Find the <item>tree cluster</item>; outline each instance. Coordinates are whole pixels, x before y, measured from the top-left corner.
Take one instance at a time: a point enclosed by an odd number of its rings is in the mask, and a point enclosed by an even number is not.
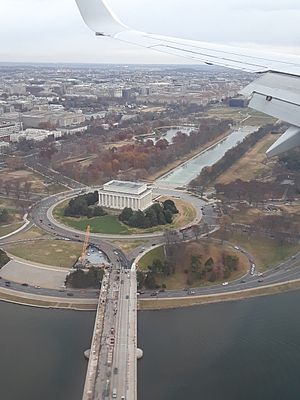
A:
[[[218,280],[230,278],[232,272],[237,271],[239,264],[239,259],[237,256],[224,253],[222,255],[222,260],[217,261],[216,263],[212,257],[209,257],[204,263],[202,255],[191,255],[190,262],[190,271],[186,271],[189,273],[189,277],[186,283],[191,284],[195,281],[200,281],[202,280],[207,281],[214,282]]]
[[[178,213],[175,203],[171,200],[166,200],[163,204],[155,203],[144,212],[140,210],[134,211],[130,208],[125,207],[119,216],[119,220],[127,225],[131,227],[140,228],[144,229],[160,225],[172,224],[173,220],[173,215]]]
[[[21,195],[26,198],[30,198],[30,192],[32,187],[32,183],[31,181],[27,181],[23,182],[19,179],[6,179],[5,181],[1,180],[0,181],[0,191],[5,193],[7,197],[8,196],[12,194],[19,199],[20,199]]]
[[[148,272],[146,273],[142,271],[138,271],[137,276],[138,284],[138,288],[141,289],[144,287],[148,289],[157,289],[161,287],[166,289],[166,285],[159,286],[157,282],[157,278],[162,277],[166,278],[166,277],[171,275],[175,273],[175,270],[172,264],[168,260],[162,261],[159,259],[154,259],[152,263],[148,268]]]
[[[0,268],[1,268],[7,264],[10,260],[10,259],[4,251],[0,249]]]
[[[64,211],[64,216],[75,217],[85,216],[89,218],[102,216],[106,215],[106,213],[101,206],[93,206],[98,203],[99,196],[97,191],[93,192],[95,193],[90,193],[83,195],[77,197],[73,199],[71,199],[68,205]]]
[[[196,148],[202,146],[221,135],[228,129],[231,121],[227,120],[219,121],[211,119],[206,119],[201,121],[200,126],[188,135],[179,131],[170,144],[164,138],[154,144],[152,140],[148,140],[143,143],[138,143],[130,144],[126,143],[122,146],[113,146],[110,148],[104,148],[101,142],[108,140],[104,137],[97,137],[97,142],[92,138],[82,138],[78,139],[79,143],[68,143],[68,146],[62,144],[62,148],[58,152],[52,156],[52,164],[53,168],[70,177],[79,181],[91,183],[102,183],[110,179],[125,179],[130,180],[146,178],[150,174],[152,174],[168,164],[187,154]],[[64,163],[65,159],[71,156],[89,156],[95,154],[93,161],[89,165],[85,165],[78,163]],[[127,129],[120,137],[130,137],[132,133]],[[149,133],[149,129],[151,130],[151,124],[148,129],[145,129],[143,133]]]
[[[295,185],[283,184],[279,182],[267,182],[255,180],[247,181],[243,181],[239,179],[238,180],[225,184],[219,183],[215,185],[217,195],[230,201],[246,201],[251,204],[272,199],[276,199],[281,200],[284,194],[286,199],[292,200],[297,197],[300,192],[300,182],[295,182]]]
[[[6,209],[0,209],[0,224],[4,224],[9,222],[10,220],[10,215],[8,210]]]
[[[236,234],[245,236],[249,239],[250,236],[257,238],[260,237],[273,239],[278,245],[295,244],[299,243],[300,237],[299,231],[300,221],[300,215],[296,213],[289,213],[285,212],[278,206],[276,214],[262,215],[255,219],[250,221],[246,224],[233,223],[232,221],[236,219],[235,211],[224,208],[225,214],[220,222],[221,228],[218,235],[222,240],[229,240],[232,235]],[[245,214],[247,213],[247,209],[245,206],[244,209]]]
[[[171,245],[171,250],[172,258],[176,271],[182,271],[186,276],[186,282],[187,286],[191,286],[200,282],[214,282],[230,278],[233,272],[237,271],[239,268],[239,259],[236,255],[228,253],[220,248],[219,250],[215,249],[213,253],[208,242],[202,241],[201,242],[195,241],[196,242],[184,243],[178,243]]]
[[[80,269],[74,272],[67,276],[66,281],[66,286],[71,287],[76,289],[93,288],[100,288],[104,273],[104,271],[105,270],[94,267],[92,267],[87,270],[87,272]]]

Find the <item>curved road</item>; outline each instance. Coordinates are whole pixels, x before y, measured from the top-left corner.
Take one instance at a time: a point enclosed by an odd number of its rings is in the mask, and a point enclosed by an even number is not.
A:
[[[156,297],[161,298],[186,297],[188,295],[193,296],[198,295],[217,294],[259,287],[270,284],[281,283],[300,278],[300,252],[298,254],[275,268],[266,272],[263,276],[251,275],[250,273],[245,277],[240,280],[232,282],[225,286],[221,285],[213,285],[206,287],[196,288],[189,292],[183,290],[169,291],[158,293]],[[77,189],[69,192],[51,196],[38,202],[31,210],[30,215],[33,222],[39,227],[53,236],[67,238],[76,241],[84,241],[85,233],[68,227],[58,223],[52,216],[52,210],[56,204],[83,192],[83,190]],[[210,226],[214,226],[216,222],[215,210],[213,205],[207,204],[201,199],[184,191],[154,187],[154,193],[158,195],[166,195],[176,197],[193,204],[197,211],[197,217],[195,222],[199,222],[202,216],[201,208],[203,210],[203,217]],[[104,239],[110,239],[120,238],[124,239],[124,235],[110,235],[92,234],[90,238],[90,243],[100,248],[108,257],[113,265],[120,265],[126,268],[130,268],[130,263],[122,251]],[[70,297],[70,291],[56,290],[32,287],[10,282],[10,288],[25,293],[38,293],[43,296],[49,296],[65,298]],[[97,291],[71,291],[72,295],[78,298],[96,298],[98,295]],[[155,244],[162,243],[163,239],[162,234],[141,235],[131,235],[129,239],[143,238],[151,240],[155,239]],[[140,298],[146,298],[151,296],[152,292],[145,292]],[[139,247],[131,256],[135,257],[141,251]],[[4,281],[0,279],[0,288],[6,285]],[[251,262],[251,255],[247,255]]]

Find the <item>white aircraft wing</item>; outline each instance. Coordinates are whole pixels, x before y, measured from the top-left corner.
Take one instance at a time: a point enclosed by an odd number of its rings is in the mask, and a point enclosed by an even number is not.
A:
[[[137,31],[130,28],[122,23],[109,8],[104,0],[75,0],[86,24],[99,36],[107,36],[125,42],[189,59],[193,61],[210,65],[215,65],[262,74],[259,78],[243,89],[242,93],[250,98],[250,107],[289,123],[293,126],[266,152],[269,157],[276,155],[300,145],[300,56],[265,52],[248,49],[170,37]]]

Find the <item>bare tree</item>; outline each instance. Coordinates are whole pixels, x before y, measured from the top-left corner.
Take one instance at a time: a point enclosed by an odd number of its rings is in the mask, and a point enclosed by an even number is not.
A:
[[[19,199],[21,194],[21,181],[19,180],[15,180],[13,184],[14,186],[15,192],[15,196],[16,194],[17,199]]]
[[[26,181],[23,186],[23,189],[25,197],[29,199],[30,195],[29,196],[30,192],[32,186],[32,182],[28,181]]]
[[[9,196],[10,193],[12,189],[12,182],[7,180],[4,185],[4,189],[7,196]]]

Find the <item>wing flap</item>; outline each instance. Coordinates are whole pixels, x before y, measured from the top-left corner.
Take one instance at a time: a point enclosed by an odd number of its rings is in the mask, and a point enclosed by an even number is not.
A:
[[[270,157],[276,156],[284,152],[288,151],[297,147],[300,146],[300,129],[297,127],[290,127],[266,152],[267,156]]]

